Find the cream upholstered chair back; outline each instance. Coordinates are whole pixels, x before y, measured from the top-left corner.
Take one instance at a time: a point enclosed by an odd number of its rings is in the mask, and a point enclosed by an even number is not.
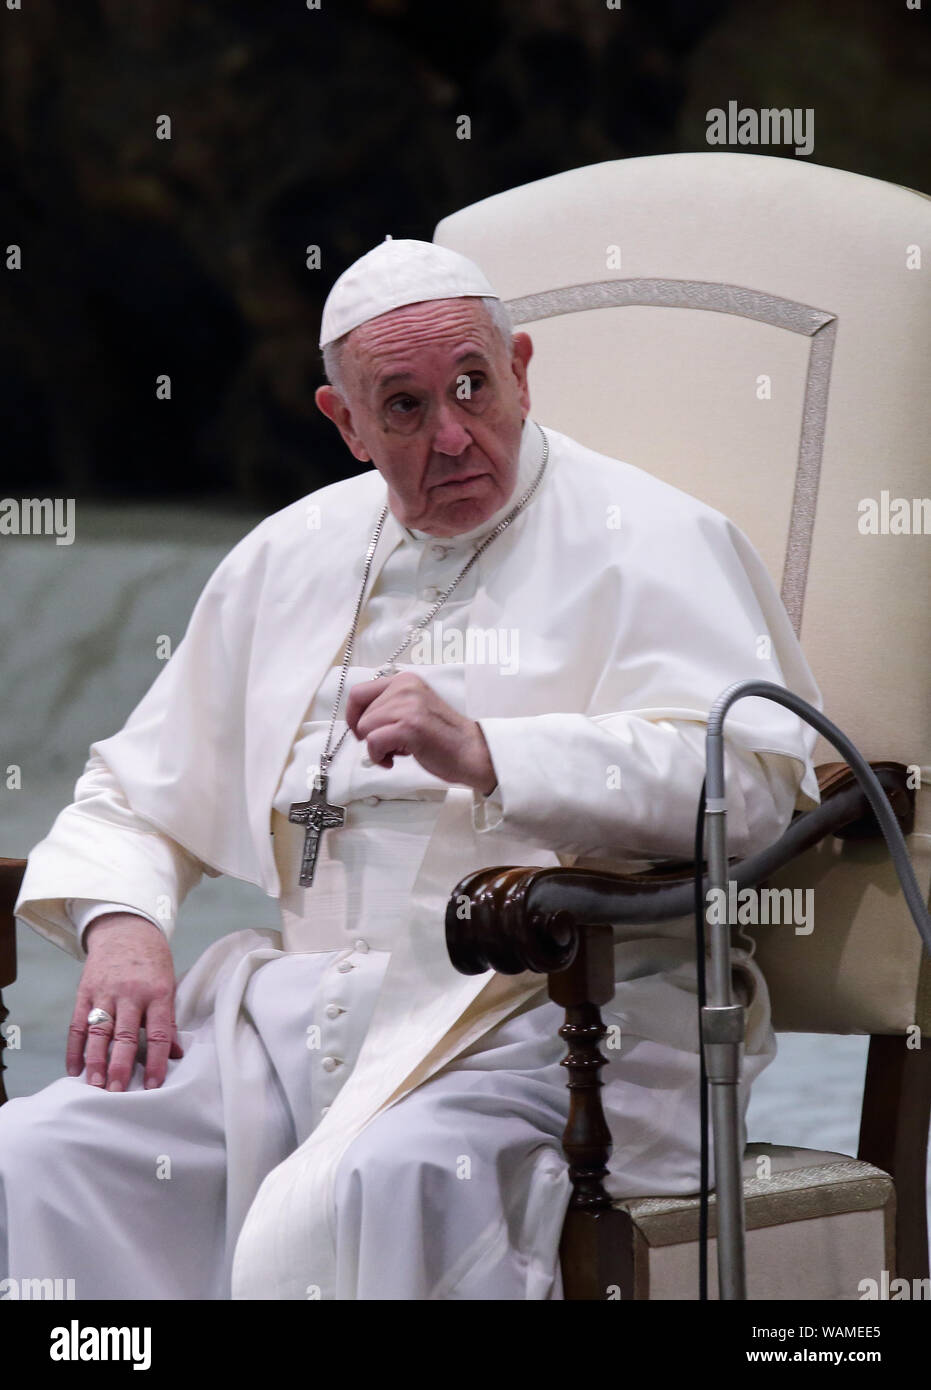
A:
[[[756,545],[780,591],[823,695],[825,711],[871,759],[894,759],[924,772],[909,849],[925,897],[931,880],[931,666],[931,508],[929,346],[931,311],[931,201],[914,191],[850,173],[777,157],[711,152],[620,160],[573,170],[489,198],[441,221],[434,240],[476,259],[532,339],[531,394],[534,417],[593,448],[644,468],[728,514]],[[829,841],[800,858],[772,884],[814,889],[812,931],[785,925],[754,928],[779,1030],[902,1034],[912,1023],[931,1028],[931,977],[884,844]],[[836,761],[838,754],[822,741],[816,761]]]

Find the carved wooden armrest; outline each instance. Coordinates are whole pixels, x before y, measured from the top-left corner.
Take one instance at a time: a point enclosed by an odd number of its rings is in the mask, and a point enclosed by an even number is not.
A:
[[[488,867],[467,876],[454,889],[446,909],[446,936],[451,962],[463,974],[482,973],[490,968],[507,975],[527,970],[549,974],[569,968],[578,949],[580,927],[597,924],[650,923],[686,916],[694,910],[694,865],[682,862],[627,875],[606,870],[507,866]],[[828,835],[858,839],[874,837],[881,833],[869,804],[847,764],[831,763],[817,769],[822,798],[820,806],[796,815],[782,836],[764,850],[730,866],[729,873],[739,889],[756,886]],[[914,828],[914,790],[908,786],[908,770],[903,764],[881,760],[870,764],[886,792],[905,836]]]

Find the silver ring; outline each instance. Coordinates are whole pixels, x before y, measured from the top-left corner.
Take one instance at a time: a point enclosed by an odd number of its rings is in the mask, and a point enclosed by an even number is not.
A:
[[[112,1015],[104,1009],[99,1007],[95,1007],[90,1010],[87,1017],[87,1021],[89,1025],[100,1023],[114,1023],[114,1019]]]

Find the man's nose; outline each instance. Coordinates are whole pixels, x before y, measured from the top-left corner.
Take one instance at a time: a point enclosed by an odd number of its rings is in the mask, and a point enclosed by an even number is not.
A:
[[[454,457],[461,455],[471,443],[471,435],[459,420],[455,418],[455,413],[447,402],[440,407],[433,438],[433,448],[435,452]]]

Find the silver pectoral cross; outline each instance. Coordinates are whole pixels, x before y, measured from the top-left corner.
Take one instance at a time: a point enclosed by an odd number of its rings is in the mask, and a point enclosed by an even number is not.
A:
[[[321,774],[316,777],[313,793],[309,801],[293,804],[289,811],[289,822],[305,826],[305,837],[299,882],[302,887],[312,886],[320,839],[324,830],[342,827],[345,821],[345,807],[327,803],[327,775]]]

